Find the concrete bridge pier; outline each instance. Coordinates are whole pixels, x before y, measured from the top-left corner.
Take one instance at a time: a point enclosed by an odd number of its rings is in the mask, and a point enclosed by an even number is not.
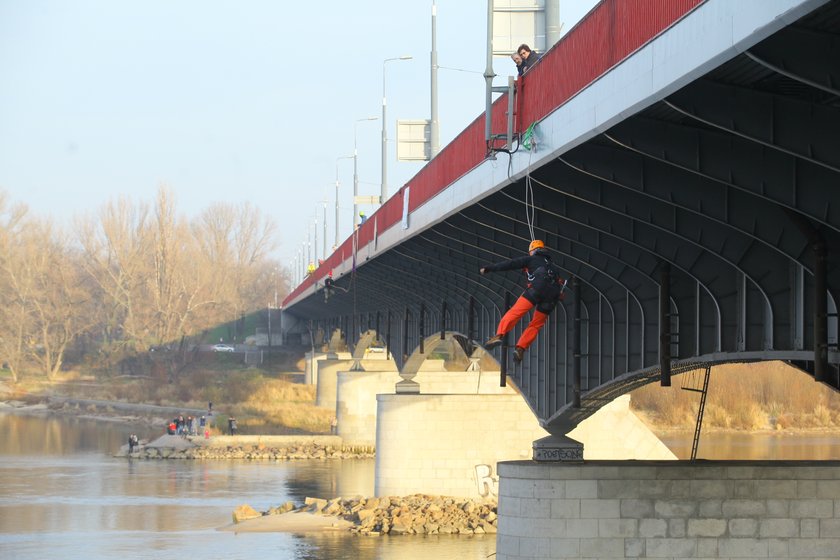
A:
[[[347,445],[368,446],[376,446],[376,413],[377,409],[376,396],[381,393],[394,393],[396,385],[401,379],[396,366],[391,369],[375,369],[375,363],[366,366],[364,371],[351,371],[347,368],[337,371],[333,386],[334,394],[332,405],[335,406],[338,425],[338,434]],[[429,385],[424,384],[424,390],[434,392],[453,392],[453,386],[441,383],[433,383],[432,378],[444,376],[451,381],[457,379],[464,380],[465,376],[457,372],[444,372],[443,360],[427,360],[421,366],[421,377],[430,381]],[[324,386],[323,392],[326,396],[330,379],[322,379]],[[318,396],[323,393],[319,384]],[[330,405],[325,399],[323,406]]]
[[[547,434],[521,396],[510,387],[500,388],[496,385],[496,393],[470,394],[376,394],[376,460],[375,495],[403,495],[415,492],[468,497],[496,497],[499,475],[497,463],[530,456],[532,441]],[[676,456],[630,411],[630,395],[622,395],[583,421],[570,435],[585,443],[587,459],[675,460]]]
[[[322,362],[340,360],[347,360],[352,358],[350,352],[318,351],[310,351],[305,353],[304,362],[305,360],[304,371],[304,383],[308,385],[318,384],[320,368]]]
[[[499,560],[556,558],[840,558],[840,462],[793,461],[789,462],[750,461],[691,462],[634,461],[588,461],[548,463],[529,461],[512,461],[499,463],[499,490],[497,556]]]
[[[337,409],[337,392],[338,376],[342,373],[348,373],[352,375],[363,374],[367,372],[377,372],[389,377],[398,378],[398,368],[393,359],[387,359],[383,356],[372,359],[356,360],[352,358],[346,359],[326,359],[318,362],[318,372],[316,396],[316,406],[326,408]]]

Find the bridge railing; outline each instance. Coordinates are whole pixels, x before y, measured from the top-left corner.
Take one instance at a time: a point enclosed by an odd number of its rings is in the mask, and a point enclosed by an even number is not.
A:
[[[516,120],[515,130],[520,133],[532,123],[541,120],[707,0],[670,0],[666,2],[651,2],[647,0],[604,0],[548,51],[532,69],[517,81]],[[378,235],[402,222],[404,196],[409,195],[408,213],[417,209],[485,160],[488,151],[484,139],[484,114],[476,119],[388,200],[329,256],[314,273],[308,276],[284,300],[283,306],[291,304],[309,288],[353,256],[354,251],[366,246]],[[493,104],[492,115],[494,131],[506,128],[507,94],[503,94]]]

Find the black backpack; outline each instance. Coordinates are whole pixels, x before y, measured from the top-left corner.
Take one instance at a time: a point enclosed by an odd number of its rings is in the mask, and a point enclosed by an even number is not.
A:
[[[549,289],[553,292],[555,287],[559,287],[562,281],[558,271],[548,258],[544,258],[544,264],[540,266],[528,275],[528,279],[531,284],[532,288],[538,292],[543,292]]]

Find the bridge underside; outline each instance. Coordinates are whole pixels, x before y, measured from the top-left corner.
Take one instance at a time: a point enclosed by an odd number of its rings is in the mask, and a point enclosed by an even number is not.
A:
[[[555,261],[575,283],[519,366],[508,371],[539,417],[549,425],[578,402],[575,398],[615,384],[629,390],[640,380],[666,379],[671,364],[780,359],[789,361],[839,389],[837,300],[840,291],[840,4],[832,2],[772,36],[690,84],[487,197],[360,266],[336,282],[340,289],[327,300],[321,292],[294,306],[293,314],[351,334],[377,327],[397,358],[412,352],[422,336],[442,329],[463,331],[478,341],[492,335],[508,300],[511,304],[522,292],[523,275],[511,272],[480,276],[480,266],[524,254],[533,233],[553,251]],[[498,165],[507,165],[507,155],[499,154]]]

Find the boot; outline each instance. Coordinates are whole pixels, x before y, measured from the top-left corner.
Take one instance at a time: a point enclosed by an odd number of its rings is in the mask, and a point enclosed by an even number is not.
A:
[[[513,357],[514,361],[518,364],[521,363],[524,355],[525,349],[519,346],[516,346],[514,351],[514,355]]]
[[[503,335],[499,335],[497,334],[489,339],[484,343],[484,347],[488,350],[492,349],[501,344],[503,339]]]

